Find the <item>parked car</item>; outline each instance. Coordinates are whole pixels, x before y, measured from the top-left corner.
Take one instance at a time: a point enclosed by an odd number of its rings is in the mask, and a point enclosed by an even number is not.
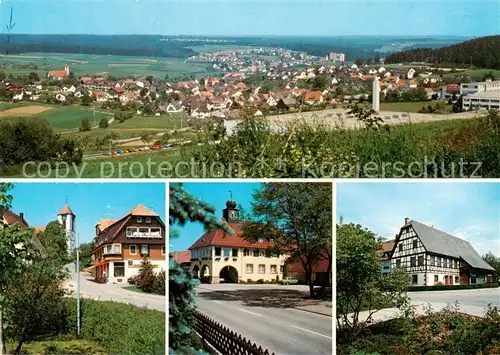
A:
[[[285,278],[279,281],[279,283],[283,285],[298,284],[299,280],[291,277],[285,277]]]

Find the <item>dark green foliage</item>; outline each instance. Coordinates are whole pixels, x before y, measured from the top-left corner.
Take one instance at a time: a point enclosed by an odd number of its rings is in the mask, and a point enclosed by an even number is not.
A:
[[[0,167],[5,168],[12,166],[17,166],[27,162],[38,162],[45,161],[50,163],[62,161],[80,163],[82,158],[83,152],[80,143],[76,140],[55,134],[47,121],[39,118],[25,119],[0,120]]]
[[[92,97],[87,94],[83,95],[83,96],[81,100],[82,105],[87,106],[89,106],[94,101]]]
[[[481,284],[459,285],[444,285],[444,284],[432,286],[419,286],[409,287],[409,291],[413,292],[420,291],[438,291],[449,290],[470,289],[493,288],[498,288],[499,284],[495,282],[491,283]]]
[[[420,48],[407,51],[399,52],[390,55],[385,58],[385,64],[407,62],[420,62],[437,63],[452,64],[463,67],[470,66],[471,62],[475,67],[494,69],[500,69],[500,56],[497,55],[500,53],[500,35],[495,36],[481,37],[450,46],[435,49],[429,48]]]
[[[153,285],[153,292],[162,295],[166,295],[166,274],[164,270],[161,271],[155,275],[155,279]]]
[[[148,292],[152,292],[156,277],[153,270],[153,267],[150,261],[145,258],[142,262],[139,270],[137,284],[143,291]]]
[[[108,119],[106,118],[102,118],[99,122],[99,128],[107,128],[108,126]]]
[[[92,128],[90,123],[88,119],[86,118],[85,118],[81,121],[81,124],[80,131],[86,132],[84,131],[90,131]]]

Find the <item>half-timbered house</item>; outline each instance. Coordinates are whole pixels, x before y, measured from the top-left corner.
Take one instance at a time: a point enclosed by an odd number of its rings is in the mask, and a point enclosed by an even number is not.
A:
[[[432,286],[438,283],[449,285],[459,285],[478,284],[492,282],[492,273],[494,269],[486,263],[468,241],[456,237],[419,222],[406,218],[404,226],[400,230],[391,253],[391,269],[402,267],[412,276],[410,282],[412,286]]]

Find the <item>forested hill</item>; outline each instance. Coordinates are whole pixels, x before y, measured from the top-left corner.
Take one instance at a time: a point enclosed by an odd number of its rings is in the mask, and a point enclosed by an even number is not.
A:
[[[500,35],[492,36],[482,37],[446,47],[434,49],[426,48],[421,48],[395,53],[390,55],[385,58],[385,63],[417,62],[421,62],[450,64],[454,64],[459,67],[469,66],[471,64],[476,67],[492,69],[500,69]]]

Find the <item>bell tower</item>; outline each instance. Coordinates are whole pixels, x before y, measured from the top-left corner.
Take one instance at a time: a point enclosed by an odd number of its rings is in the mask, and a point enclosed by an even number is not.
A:
[[[72,252],[74,248],[74,243],[73,239],[75,231],[75,223],[76,217],[67,203],[65,206],[61,210],[58,215],[58,221],[62,226],[65,231],[68,251],[68,254]]]
[[[232,193],[233,192],[229,191],[230,195],[230,199],[226,202],[226,207],[223,211],[223,218],[229,223],[238,223],[239,221],[238,215],[239,209],[237,208],[237,204],[232,198]]]

